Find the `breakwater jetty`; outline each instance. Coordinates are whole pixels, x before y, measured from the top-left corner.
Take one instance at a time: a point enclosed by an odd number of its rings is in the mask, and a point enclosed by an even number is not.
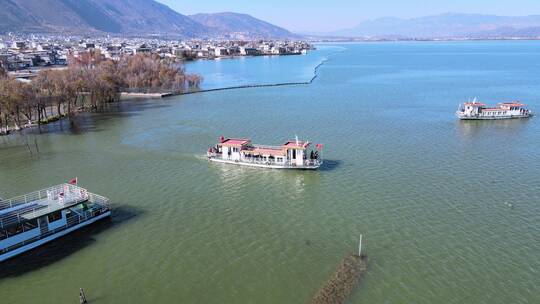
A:
[[[196,90],[184,92],[174,93],[170,92],[164,93],[130,93],[122,92],[122,99],[152,98],[162,98],[179,95],[188,95],[201,93],[221,91],[243,89],[252,88],[275,87],[284,86],[307,85],[311,84],[315,81],[318,76],[318,69],[326,63],[330,59],[326,58],[327,59],[322,60],[318,65],[314,67],[314,72],[312,77],[309,81],[299,82],[285,82],[281,83],[261,84],[250,84],[217,88]]]
[[[121,92],[120,95],[120,99],[124,100],[125,99],[138,99],[143,98],[145,99],[162,98],[174,95],[170,92],[160,93],[139,93],[125,92]]]
[[[313,304],[342,304],[358,284],[362,276],[367,270],[367,256],[363,255],[353,254],[344,258],[339,265],[337,269],[331,277],[321,288],[312,299],[310,303]]]
[[[235,86],[207,89],[198,90],[181,93],[178,95],[187,95],[200,93],[220,91],[231,90],[251,88],[274,87],[283,86],[306,85],[312,84],[318,76],[318,69],[326,63],[330,59],[326,58],[319,63],[314,69],[314,74],[309,81],[301,82],[285,82],[281,83],[263,84],[250,84]]]
[[[162,93],[135,93],[121,92],[121,99],[125,100],[128,99],[145,99],[164,98],[179,95],[187,95],[210,92],[222,91],[231,90],[252,88],[275,87],[284,86],[307,85],[312,84],[318,76],[317,72],[320,67],[330,59],[323,59],[314,69],[314,74],[309,81],[299,82],[285,82],[281,83],[261,84],[250,84],[234,86],[217,88],[196,90],[184,92],[174,93],[170,92]]]

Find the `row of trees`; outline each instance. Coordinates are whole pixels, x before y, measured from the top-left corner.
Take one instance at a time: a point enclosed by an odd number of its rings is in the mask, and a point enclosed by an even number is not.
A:
[[[0,68],[0,133],[6,133],[11,129],[18,129],[26,124],[39,123],[46,123],[67,116],[72,116],[82,110],[100,110],[105,105],[119,100],[120,92],[126,91],[147,92],[165,92],[180,93],[198,88],[202,79],[199,75],[187,74],[181,65],[171,60],[163,59],[156,55],[150,55],[140,54],[132,56],[126,56],[117,61],[104,59],[100,52],[96,51],[69,58],[69,66],[65,69],[53,69],[41,71],[29,82],[23,82],[9,77],[5,71]]]

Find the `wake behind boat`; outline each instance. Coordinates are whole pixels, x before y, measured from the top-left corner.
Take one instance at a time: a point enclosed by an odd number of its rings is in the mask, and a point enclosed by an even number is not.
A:
[[[479,102],[476,99],[471,102],[467,102],[462,104],[456,114],[457,117],[462,120],[494,120],[503,119],[526,118],[531,117],[533,114],[525,105],[519,102],[512,102],[500,103],[495,107],[488,107],[486,104]]]
[[[207,156],[210,161],[224,163],[264,168],[283,169],[301,169],[314,170],[319,168],[323,162],[320,154],[322,151],[322,144],[315,145],[315,150],[311,149],[311,143],[307,141],[291,140],[280,146],[270,146],[256,145],[252,144],[250,139],[225,138],[221,137],[219,143],[215,146],[208,149]]]

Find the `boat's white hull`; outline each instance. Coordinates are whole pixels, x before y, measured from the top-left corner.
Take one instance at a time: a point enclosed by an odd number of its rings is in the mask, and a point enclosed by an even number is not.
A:
[[[459,115],[458,113],[457,117],[461,120],[496,120],[511,119],[528,118],[533,116],[532,114],[522,115],[518,115],[490,116],[467,116]]]
[[[20,247],[16,249],[0,255],[0,262],[4,261],[20,254],[33,249],[53,240],[63,236],[70,233],[83,227],[91,224],[102,219],[110,216],[112,212],[108,211],[106,212],[86,221],[83,222],[76,225],[60,231],[44,238]]]
[[[218,158],[208,157],[209,160],[213,162],[245,166],[262,168],[277,169],[285,169],[308,170],[315,170],[319,168],[322,163],[321,161],[318,165],[313,165],[297,166],[289,165],[269,164],[265,164],[249,162],[238,161],[222,159]]]

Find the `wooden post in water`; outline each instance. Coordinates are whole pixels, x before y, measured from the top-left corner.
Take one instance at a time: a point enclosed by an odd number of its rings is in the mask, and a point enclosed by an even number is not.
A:
[[[83,288],[80,288],[79,298],[80,300],[80,304],[84,304],[88,303],[84,292]]]
[[[361,253],[362,241],[362,234],[360,234],[359,242],[358,255],[360,257],[361,257]]]
[[[36,138],[34,136],[34,142],[37,154],[39,154],[39,149]]]

